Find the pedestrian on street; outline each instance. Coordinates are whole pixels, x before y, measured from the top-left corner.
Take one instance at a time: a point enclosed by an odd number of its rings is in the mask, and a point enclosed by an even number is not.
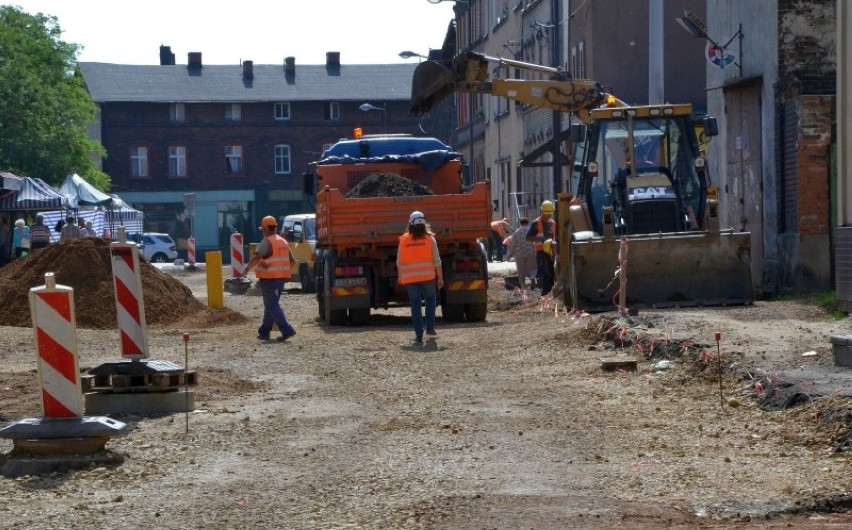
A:
[[[534,243],[526,239],[527,232],[529,231],[529,221],[527,217],[521,217],[519,221],[519,226],[509,239],[509,250],[515,261],[519,286],[522,290],[526,289],[526,279],[530,278],[530,288],[535,288],[537,266],[536,261],[536,253]]]
[[[507,218],[502,219],[491,222],[490,226],[488,250],[488,261],[491,262],[495,260],[499,262],[503,261],[504,257],[504,239],[513,232]]]
[[[260,228],[264,236],[257,248],[255,254],[245,266],[242,276],[245,277],[252,268],[256,268],[255,272],[263,298],[264,310],[261,324],[258,330],[257,339],[265,341],[271,340],[272,325],[276,324],[282,335],[274,340],[281,342],[286,341],[297,333],[288,321],[280,303],[280,297],[283,292],[285,284],[291,277],[291,269],[295,263],[289,244],[284,238],[278,235],[276,218],[272,216],[267,216],[262,219]]]
[[[23,218],[16,220],[14,229],[13,230],[13,240],[14,258],[20,258],[30,250],[30,230]]]
[[[81,238],[93,238],[97,237],[91,221],[85,221],[81,223],[80,232]]]
[[[552,290],[554,282],[554,268],[555,250],[557,235],[557,226],[555,221],[552,217],[554,212],[554,205],[552,201],[544,200],[540,208],[541,214],[530,226],[526,236],[527,240],[533,242],[536,253],[537,275],[537,282],[541,288],[541,296],[546,296]],[[550,252],[545,252],[544,243],[550,239]]]
[[[76,223],[76,219],[72,216],[67,216],[63,225],[60,231],[60,237],[59,241],[61,242],[73,240],[80,239],[80,230]]]
[[[35,223],[30,226],[30,233],[29,231],[31,251],[48,246],[51,242],[51,237],[50,230],[44,223],[44,215],[38,214],[35,219]]]
[[[425,300],[425,334],[431,336],[437,335],[435,328],[436,294],[444,285],[440,255],[434,235],[422,212],[415,211],[410,214],[407,229],[400,237],[397,258],[398,282],[405,287],[411,306],[411,313],[414,327],[416,344],[423,344],[424,321],[421,307]]]

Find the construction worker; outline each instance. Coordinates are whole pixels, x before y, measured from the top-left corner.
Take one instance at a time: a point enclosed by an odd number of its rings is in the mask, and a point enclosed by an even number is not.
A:
[[[271,340],[272,325],[276,324],[281,332],[281,336],[274,340],[281,342],[285,341],[297,333],[288,321],[280,304],[280,298],[287,280],[291,279],[291,269],[295,261],[287,241],[277,233],[277,220],[272,216],[267,216],[262,219],[261,228],[264,237],[257,247],[255,254],[245,266],[242,276],[245,277],[251,269],[256,267],[255,272],[263,298],[264,308],[262,322],[258,330],[257,339],[265,341]]]
[[[507,218],[503,218],[490,223],[490,236],[488,242],[488,262],[495,261],[502,262],[504,258],[504,241],[507,236],[511,235],[512,230]]]
[[[537,282],[541,287],[541,297],[549,294],[553,287],[554,281],[554,258],[557,234],[557,224],[552,217],[555,209],[552,200],[543,200],[540,209],[541,214],[530,226],[526,236],[526,240],[534,242],[536,254],[537,274]],[[550,253],[545,251],[544,243],[550,239]]]
[[[411,311],[415,333],[415,344],[423,344],[424,325],[421,306],[425,300],[425,335],[435,336],[436,293],[444,286],[440,255],[436,241],[423,213],[419,211],[415,211],[410,214],[408,225],[405,232],[399,239],[397,258],[398,282],[405,287],[411,306]]]

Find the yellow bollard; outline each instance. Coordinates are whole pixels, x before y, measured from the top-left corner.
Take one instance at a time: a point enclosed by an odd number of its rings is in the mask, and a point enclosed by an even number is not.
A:
[[[208,300],[208,306],[212,309],[221,309],[224,305],[224,296],[222,258],[221,251],[205,252],[205,264],[207,284]]]

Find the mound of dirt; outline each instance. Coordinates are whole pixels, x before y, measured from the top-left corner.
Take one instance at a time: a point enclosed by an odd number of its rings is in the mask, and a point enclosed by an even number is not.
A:
[[[382,174],[378,173],[374,173],[362,181],[345,194],[346,198],[390,197],[403,196],[411,196],[434,195],[432,190],[409,179],[396,174],[390,173]]]
[[[95,329],[116,329],[117,319],[109,243],[99,238],[86,238],[77,240],[57,243],[36,251],[0,269],[0,326],[32,327],[29,303],[29,292],[31,288],[45,285],[45,273],[54,272],[57,284],[73,287],[77,324],[78,328]],[[178,280],[162,272],[141,258],[140,265],[146,324],[151,325],[172,325],[187,321],[199,324],[217,324],[224,325],[242,323],[248,320],[245,316],[229,309],[212,310],[195,298],[189,288]]]

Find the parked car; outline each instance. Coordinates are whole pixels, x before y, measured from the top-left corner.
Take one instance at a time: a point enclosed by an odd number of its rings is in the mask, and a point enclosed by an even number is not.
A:
[[[314,213],[304,213],[288,215],[279,219],[279,223],[281,227],[280,233],[289,243],[296,262],[295,270],[291,271],[292,276],[291,281],[301,284],[302,293],[315,293],[314,257],[316,245],[316,222]]]
[[[173,262],[178,256],[175,243],[169,234],[163,233],[142,233],[143,255],[148,262],[157,263],[162,263]]]

